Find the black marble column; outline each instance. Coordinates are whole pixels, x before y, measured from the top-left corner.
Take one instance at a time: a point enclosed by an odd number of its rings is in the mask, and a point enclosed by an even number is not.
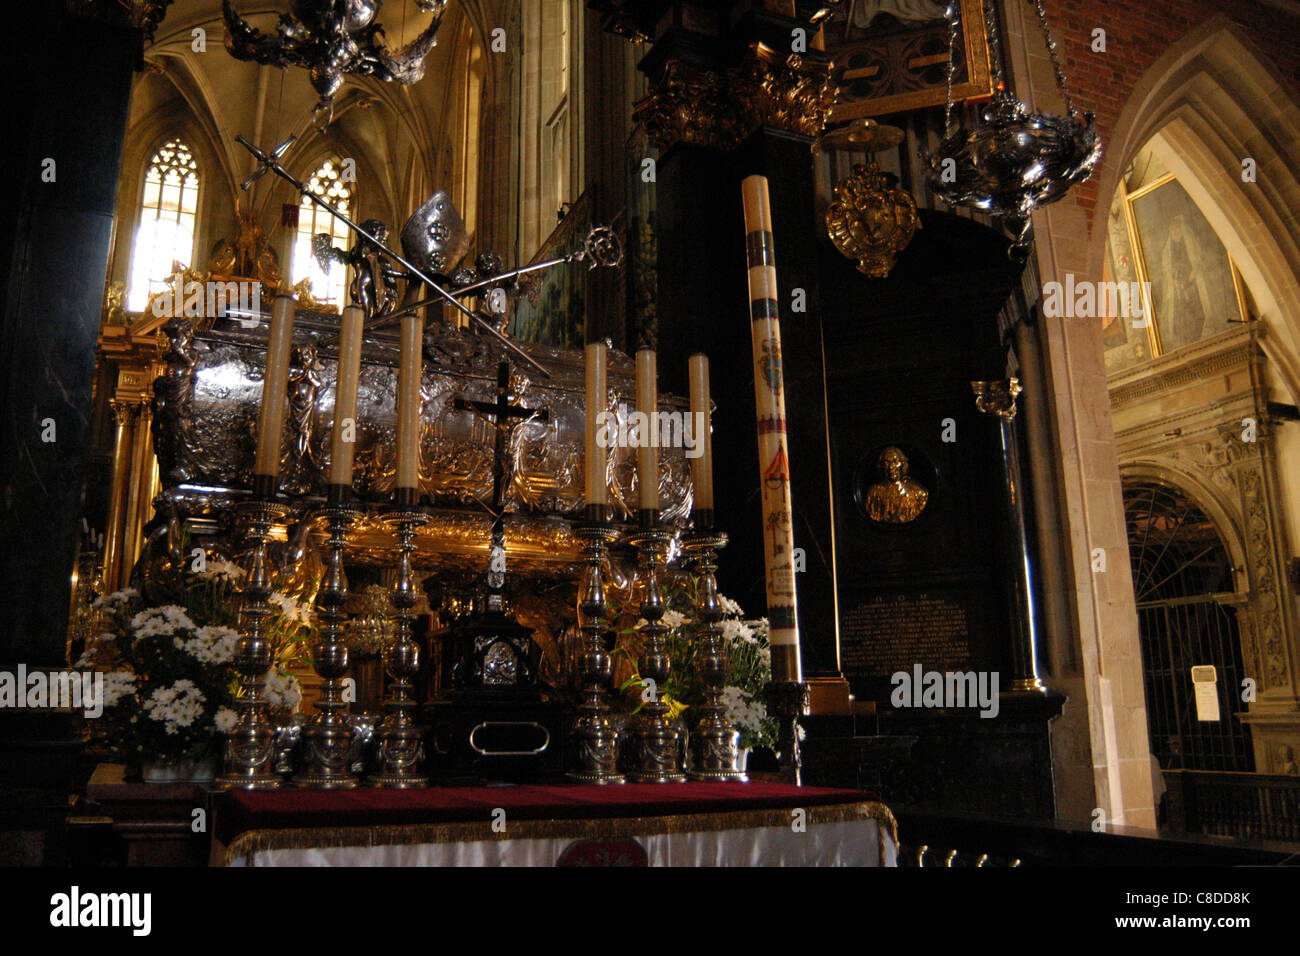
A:
[[[4,62],[13,71],[6,88],[6,149],[16,164],[0,214],[0,263],[4,264],[0,329],[0,538],[5,542],[0,567],[0,604],[6,621],[0,629],[0,659],[53,665],[62,661],[70,596],[70,581],[80,528],[95,349],[112,227],[115,194],[132,77],[141,46],[138,30],[70,15],[62,3],[48,3],[24,18],[24,29],[6,31]]]

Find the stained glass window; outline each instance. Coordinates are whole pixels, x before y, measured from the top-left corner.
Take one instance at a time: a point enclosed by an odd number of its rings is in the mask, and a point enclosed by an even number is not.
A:
[[[293,249],[293,282],[311,278],[313,297],[341,308],[345,304],[346,267],[334,262],[327,274],[313,256],[312,241],[314,234],[325,233],[331,235],[335,246],[344,250],[350,246],[349,227],[305,197],[299,207],[298,226]],[[306,181],[312,192],[341,212],[351,217],[355,205],[354,184],[343,179],[344,161],[334,158],[324,162]]]
[[[176,262],[184,266],[191,265],[194,248],[199,180],[197,165],[190,149],[180,139],[173,139],[161,146],[152,157],[147,168],[142,194],[139,222],[135,237],[126,309],[138,312],[144,309],[151,293],[161,291]]]

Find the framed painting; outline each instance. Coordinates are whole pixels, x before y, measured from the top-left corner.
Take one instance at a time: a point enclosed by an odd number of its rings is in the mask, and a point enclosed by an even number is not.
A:
[[[946,99],[950,25],[945,17],[946,0],[847,0],[826,25],[824,38],[838,90],[838,101],[831,115],[832,121],[879,116],[944,105]],[[986,98],[992,93],[988,40],[981,0],[955,0],[958,12],[957,36],[953,52],[954,63],[953,94],[955,102]]]
[[[1171,173],[1126,195],[1139,275],[1150,291],[1149,315],[1152,320],[1153,353],[1164,354],[1225,330],[1229,323],[1248,320],[1242,280],[1227,250],[1190,195]]]

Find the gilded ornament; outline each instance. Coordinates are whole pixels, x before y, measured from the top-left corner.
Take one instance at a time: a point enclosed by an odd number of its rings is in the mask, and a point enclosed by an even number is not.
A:
[[[872,278],[883,278],[892,270],[897,255],[910,243],[920,225],[916,204],[911,194],[894,186],[896,179],[872,161],[865,165],[856,163],[850,176],[834,186],[835,200],[827,206],[826,223],[830,238],[840,253],[857,263],[857,270]]]

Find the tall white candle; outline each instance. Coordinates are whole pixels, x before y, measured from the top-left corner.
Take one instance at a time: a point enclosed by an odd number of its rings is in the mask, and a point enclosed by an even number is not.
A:
[[[282,430],[287,398],[287,387],[296,303],[291,295],[278,295],[273,302],[269,330],[265,373],[261,408],[259,414],[257,451],[255,459],[254,476],[269,480],[272,492],[279,474]]]
[[[401,317],[400,359],[398,379],[397,414],[397,489],[414,491],[418,497],[419,480],[421,391],[422,349],[424,322],[423,315],[419,312]]]
[[[606,472],[607,449],[600,444],[600,433],[604,430],[598,422],[599,415],[607,410],[607,373],[608,347],[602,342],[588,344],[585,351],[586,395],[585,467],[585,493],[587,506],[603,507],[608,503]]]
[[[639,489],[639,507],[644,511],[659,511],[658,482],[659,475],[657,437],[657,359],[655,351],[649,348],[637,351],[636,363],[637,411],[644,413],[644,427],[640,436],[637,458]]]
[[[708,512],[707,520],[711,521],[714,504],[713,485],[713,467],[711,425],[711,405],[708,356],[697,353],[689,358],[689,378],[691,423],[693,429],[700,429],[700,434],[695,435],[697,457],[691,459],[695,508],[697,512]]]
[[[786,437],[786,419],[778,305],[779,296],[775,266],[768,180],[755,174],[742,181],[756,405],[761,497],[764,532],[767,604],[774,681],[800,681],[802,677],[797,624],[793,545],[792,503]]]
[[[351,305],[344,308],[341,321],[335,402],[334,426],[331,438],[331,459],[329,481],[330,485],[352,487],[353,467],[356,432],[356,416],[364,318],[363,310],[359,306]]]

